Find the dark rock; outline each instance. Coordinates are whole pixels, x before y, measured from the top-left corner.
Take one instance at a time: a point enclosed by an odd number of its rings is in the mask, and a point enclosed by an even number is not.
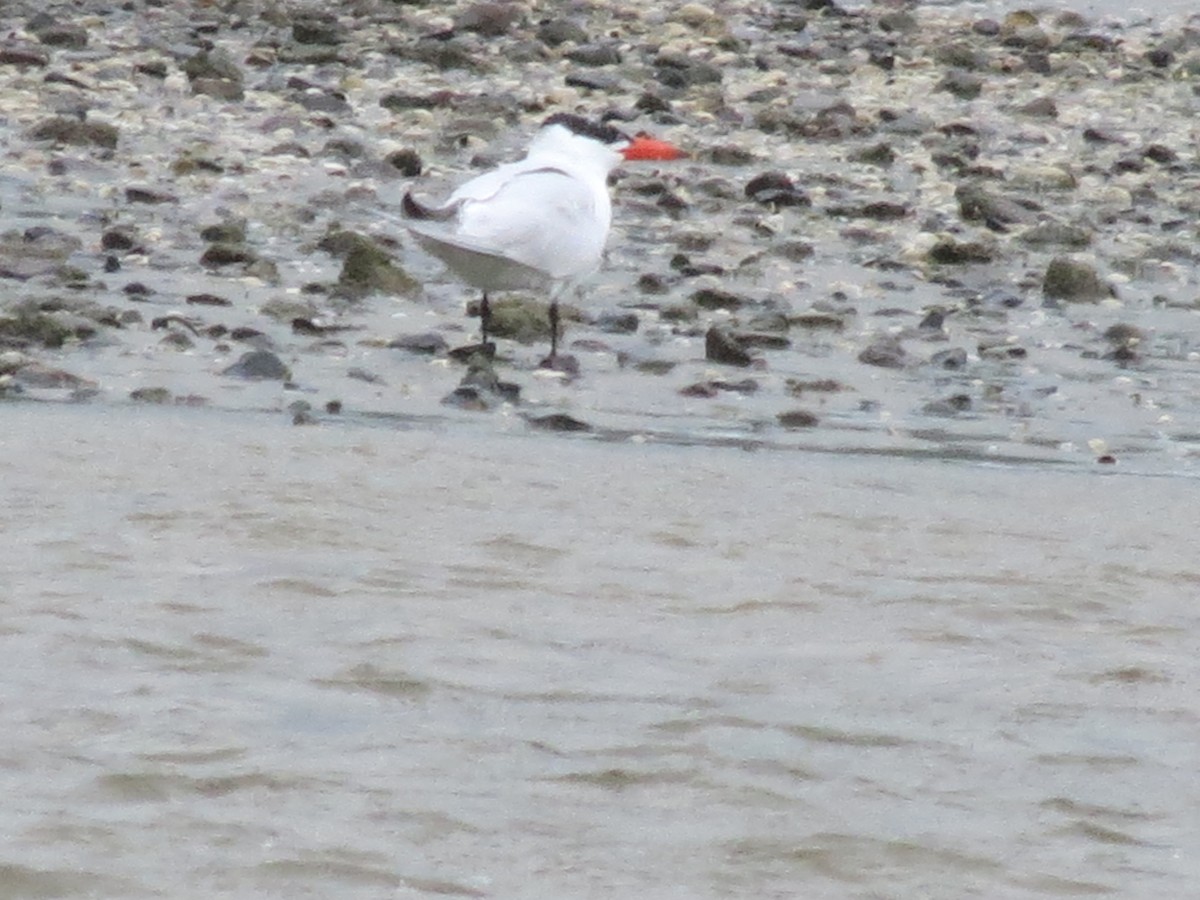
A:
[[[730,332],[714,325],[707,331],[705,341],[705,355],[707,360],[717,363],[745,367],[753,363],[750,355]]]
[[[825,213],[831,217],[858,218],[865,218],[882,221],[903,219],[909,215],[910,209],[902,204],[885,201],[874,201],[868,203],[828,207]]]
[[[826,330],[831,331],[842,331],[845,326],[845,320],[842,316],[830,313],[816,312],[812,312],[788,316],[789,325],[814,331]]]
[[[1050,300],[1061,300],[1069,302],[1098,302],[1113,295],[1111,290],[1091,264],[1064,257],[1057,257],[1049,263],[1043,282],[1043,295]]]
[[[198,79],[225,80],[240,84],[244,77],[242,71],[229,55],[221,50],[206,51],[202,50],[185,61],[183,69],[189,80],[193,82]]]
[[[961,99],[972,100],[978,97],[982,92],[984,81],[982,77],[976,74],[962,70],[952,70],[935,86],[934,90],[948,92]]]
[[[617,46],[611,43],[589,43],[580,45],[570,50],[565,53],[566,58],[579,65],[594,66],[614,65],[621,62],[621,55]]]
[[[639,319],[636,313],[630,312],[625,313],[605,312],[598,317],[595,324],[603,333],[630,334],[637,332],[639,325]]]
[[[1035,247],[1059,246],[1074,249],[1083,249],[1091,243],[1092,235],[1088,230],[1081,227],[1057,222],[1046,222],[1027,228],[1018,238],[1024,244]]]
[[[489,332],[492,336],[514,340],[524,344],[547,341],[550,337],[549,304],[537,299],[515,295],[490,301],[491,325]],[[578,312],[570,307],[560,304],[560,315],[565,320],[572,319],[578,321]],[[468,315],[479,316],[479,301],[472,301],[468,306]]]
[[[952,348],[934,353],[930,358],[929,363],[934,367],[952,371],[957,371],[965,368],[968,360],[966,351],[960,348]]]
[[[125,198],[128,203],[158,204],[163,203],[173,203],[178,202],[178,197],[166,192],[140,186],[132,186],[125,189]]]
[[[246,223],[244,219],[238,219],[207,226],[201,229],[200,234],[201,239],[210,243],[243,244],[246,239]]]
[[[1000,339],[995,341],[981,342],[978,347],[979,356],[983,359],[996,359],[1000,360],[1017,359],[1023,359],[1027,357],[1027,350],[1013,343],[1007,339]]]
[[[444,353],[448,350],[448,344],[446,340],[440,333],[433,332],[398,336],[387,343],[388,348],[399,349],[415,353],[434,355]]]
[[[368,238],[354,234],[339,276],[338,285],[341,290],[353,296],[364,295],[374,291],[408,297],[417,295],[420,291],[420,283],[393,262],[385,251]]]
[[[12,65],[26,67],[32,66],[43,67],[49,63],[50,57],[46,51],[33,45],[18,43],[8,43],[0,47],[0,65]]]
[[[810,381],[805,381],[789,378],[786,382],[788,391],[791,395],[799,397],[807,393],[836,393],[847,389],[845,385],[833,379],[822,379]]]
[[[304,45],[335,45],[341,43],[344,38],[343,32],[336,19],[333,15],[323,15],[308,10],[304,15],[296,18],[292,25],[292,38],[296,43]]]
[[[523,15],[523,8],[515,3],[487,2],[478,2],[462,11],[454,21],[455,30],[472,32],[488,37],[500,37],[512,30],[513,26],[519,23]]]
[[[254,350],[246,353],[235,363],[222,371],[223,375],[245,379],[262,380],[276,380],[285,381],[291,379],[291,371],[276,354],[266,350]]]
[[[895,150],[888,143],[880,143],[852,152],[849,157],[851,161],[884,167],[889,167],[894,163],[897,157]]]
[[[1159,164],[1165,164],[1177,161],[1178,155],[1175,151],[1161,144],[1151,144],[1144,148],[1142,152],[1145,157]]]
[[[38,362],[31,362],[17,369],[12,375],[14,381],[24,387],[38,389],[59,389],[76,390],[97,387],[96,382],[75,375],[64,370],[47,366]]]
[[[216,243],[208,247],[205,252],[201,255],[200,264],[207,268],[219,268],[227,265],[252,263],[257,259],[256,255],[242,244]]]
[[[591,90],[612,92],[621,88],[623,83],[620,78],[609,74],[593,72],[569,73],[564,80],[565,85]]]
[[[988,55],[970,42],[959,40],[955,40],[936,45],[931,52],[934,61],[941,65],[954,69],[961,70],[976,71],[984,69],[988,66]]]
[[[539,25],[536,33],[539,40],[549,47],[555,47],[568,42],[579,44],[586,42],[588,37],[586,30],[576,23],[568,19],[562,18],[557,18],[544,21]]]
[[[417,109],[422,110],[429,110],[452,105],[456,97],[448,91],[440,91],[432,94],[419,95],[402,92],[391,92],[383,96],[380,101],[380,106],[394,112],[398,112]]]
[[[186,296],[186,303],[190,305],[198,305],[227,307],[232,305],[232,301],[220,296],[209,293],[199,293]]]
[[[970,182],[959,185],[954,192],[963,219],[967,221],[982,221],[989,224],[1004,224],[1032,222],[1035,218],[1034,213],[1022,203],[996,194],[977,182]]]
[[[752,178],[745,186],[744,193],[746,197],[760,204],[776,206],[811,206],[811,200],[795,186],[790,177],[780,172],[767,172]]]
[[[721,69],[711,64],[679,53],[661,52],[654,60],[655,76],[659,83],[671,88],[681,89],[699,85],[720,83],[722,79]]]
[[[741,166],[751,164],[756,158],[753,152],[736,144],[723,144],[708,149],[701,155],[716,165],[729,166]]]
[[[667,293],[669,289],[669,285],[667,281],[663,276],[652,273],[645,273],[638,277],[637,286],[642,293],[655,295],[659,295]]]
[[[40,42],[48,46],[61,47],[74,50],[81,50],[87,47],[88,41],[88,34],[86,29],[79,25],[71,23],[55,23],[33,32],[38,38]]]
[[[153,60],[141,63],[134,64],[134,71],[154,78],[165,79],[168,74],[168,68],[166,62],[162,60]]]
[[[907,363],[907,354],[899,340],[889,336],[877,339],[861,351],[857,357],[859,361],[865,364],[885,368],[903,369]]]
[[[931,262],[944,265],[953,265],[992,262],[996,257],[997,249],[994,243],[985,243],[981,241],[973,241],[961,242],[953,238],[947,237],[938,241],[929,251],[928,257]]]
[[[922,410],[926,415],[945,417],[952,417],[970,409],[973,402],[968,394],[956,394],[946,398],[925,404]]]
[[[691,398],[708,399],[714,398],[719,395],[719,390],[712,381],[704,381],[688,385],[680,389],[678,393],[682,396]]]
[[[210,96],[216,99],[235,102],[243,100],[245,96],[243,82],[230,79],[198,77],[190,81],[192,93],[196,95]]]
[[[339,157],[346,161],[363,158],[366,154],[366,147],[361,141],[343,138],[335,138],[325,143],[321,150],[321,155]]]
[[[171,403],[173,399],[172,393],[167,388],[161,387],[150,387],[148,388],[138,388],[130,392],[130,399],[136,403],[159,405]]]
[[[386,383],[384,379],[377,374],[358,367],[351,367],[347,372],[347,377],[370,384],[377,384],[381,385]]]
[[[556,413],[538,417],[532,417],[527,420],[529,425],[534,428],[540,430],[571,433],[576,432],[589,432],[593,430],[589,424],[563,413]]]
[[[421,174],[423,167],[422,159],[416,151],[408,148],[404,148],[391,153],[385,158],[385,162],[397,170],[403,177],[416,177]]]
[[[174,349],[184,351],[193,349],[195,345],[194,341],[189,335],[182,331],[172,329],[160,340],[159,344]]]
[[[1052,97],[1038,97],[1024,104],[1018,108],[1019,112],[1025,115],[1038,118],[1058,118],[1058,112],[1057,104]]]
[[[45,140],[60,144],[83,146],[91,145],[109,149],[116,148],[118,141],[118,130],[115,126],[104,123],[89,122],[67,117],[55,117],[38,123],[29,131],[29,137],[34,140]]]
[[[791,341],[783,335],[758,332],[740,332],[735,335],[737,340],[744,348],[754,348],[770,350],[783,350],[791,347]]]
[[[739,309],[749,302],[746,298],[725,290],[714,288],[704,288],[696,291],[690,297],[691,301],[703,309],[718,309],[732,311]]]
[[[814,255],[815,250],[812,244],[801,240],[788,240],[771,248],[771,252],[785,259],[795,262],[799,262],[810,258]]]
[[[804,410],[797,409],[783,412],[777,414],[777,420],[782,427],[792,429],[810,428],[816,426],[819,422],[818,417],[811,412]]]
[[[132,250],[137,246],[133,229],[127,226],[119,226],[106,231],[101,238],[101,246],[103,250],[110,251],[114,250],[125,251]]]

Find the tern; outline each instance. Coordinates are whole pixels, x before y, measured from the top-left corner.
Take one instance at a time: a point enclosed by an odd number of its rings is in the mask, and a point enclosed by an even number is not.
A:
[[[547,364],[555,364],[559,326],[558,296],[599,268],[611,224],[612,212],[607,176],[623,161],[678,159],[686,155],[674,145],[641,133],[632,137],[609,124],[601,124],[570,113],[558,113],[547,117],[532,141],[524,159],[495,168],[460,185],[441,205],[425,205],[406,192],[401,205],[405,226],[427,252],[440,260],[459,280],[483,292],[481,307],[481,345],[487,349],[490,320],[489,293],[525,289],[548,290],[551,348]]]

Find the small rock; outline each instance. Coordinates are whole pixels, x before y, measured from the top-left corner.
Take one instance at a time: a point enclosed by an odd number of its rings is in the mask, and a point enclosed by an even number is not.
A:
[[[1069,302],[1089,302],[1094,303],[1112,296],[1112,291],[1091,264],[1065,257],[1056,257],[1049,264],[1043,282],[1043,295],[1050,300],[1061,300]]]
[[[133,229],[127,226],[118,226],[103,233],[101,240],[101,248],[107,251],[117,250],[124,251],[132,250],[137,246]]]
[[[473,32],[488,37],[500,37],[509,32],[523,17],[523,8],[516,3],[480,2],[472,5],[460,13],[454,21],[454,26],[456,30]]]
[[[952,348],[934,353],[930,358],[929,362],[933,367],[954,371],[965,369],[968,359],[966,351],[960,348]]]
[[[200,264],[207,268],[217,268],[234,264],[246,264],[254,262],[257,258],[255,254],[242,244],[216,243],[209,246],[201,256]]]
[[[973,402],[968,394],[956,394],[949,397],[927,403],[923,406],[922,411],[927,415],[946,417],[953,417],[971,408]]]
[[[595,324],[601,332],[616,334],[631,334],[637,332],[639,325],[639,319],[636,313],[631,312],[623,313],[607,312],[601,314],[597,319]]]
[[[235,363],[223,370],[221,374],[233,377],[258,380],[276,380],[285,381],[291,379],[291,371],[276,354],[266,350],[254,350],[246,353]]]
[[[185,302],[190,305],[214,306],[225,307],[232,306],[232,301],[214,294],[208,293],[199,293],[186,296]]]
[[[448,344],[446,340],[439,332],[426,332],[422,333],[398,336],[387,343],[387,347],[404,350],[415,353],[434,355],[444,353],[448,350]]]
[[[75,390],[97,387],[97,383],[80,377],[61,369],[53,368],[37,362],[32,362],[18,369],[11,375],[15,382],[25,387],[39,389],[64,389]]]
[[[118,130],[115,126],[105,123],[89,122],[67,117],[55,117],[38,123],[29,132],[30,139],[51,141],[55,143],[82,146],[92,145],[108,149],[116,148],[118,141]]]
[[[612,43],[587,43],[576,47],[566,52],[566,58],[580,65],[593,66],[615,65],[621,62],[621,55],[619,49]]]
[[[0,65],[12,65],[26,67],[31,66],[44,67],[49,63],[50,57],[46,51],[36,46],[20,43],[10,43],[0,47]]]
[[[931,262],[944,265],[954,265],[993,262],[998,251],[994,243],[986,243],[982,241],[970,241],[962,242],[950,237],[945,237],[935,243],[928,253],[928,257]]]
[[[1045,222],[1026,229],[1019,237],[1021,243],[1034,247],[1060,246],[1075,249],[1082,249],[1091,244],[1092,236],[1090,232],[1082,227],[1056,222]]]
[[[796,188],[791,178],[782,172],[767,172],[754,177],[745,186],[744,193],[746,197],[760,204],[778,206],[811,206],[811,201],[807,196]]]
[[[132,401],[136,403],[152,404],[157,405],[171,403],[173,399],[172,393],[167,388],[161,387],[150,387],[148,388],[139,388],[132,391],[129,396]]]
[[[579,44],[587,42],[588,35],[585,29],[573,21],[563,18],[555,18],[544,21],[539,25],[536,33],[539,40],[549,47],[555,47],[568,42]]]
[[[978,97],[982,92],[984,81],[982,77],[974,73],[956,69],[950,72],[935,86],[934,90],[948,92],[961,99],[972,100]]]
[[[421,288],[421,284],[393,262],[385,251],[368,238],[349,232],[339,233],[347,239],[345,257],[338,281],[338,288],[352,296],[361,296],[375,291],[409,297],[417,295]]]
[[[819,422],[818,417],[811,412],[804,410],[796,409],[783,412],[777,414],[777,420],[783,428],[793,429],[810,428],[816,426]]]
[[[857,359],[864,364],[885,368],[903,369],[907,363],[907,354],[899,340],[889,336],[877,339],[860,352]]]
[[[689,299],[699,307],[711,310],[717,310],[736,311],[750,302],[745,298],[731,292],[716,288],[703,288],[694,292]]]
[[[534,428],[540,430],[571,433],[572,432],[589,432],[593,430],[589,424],[564,413],[555,413],[537,417],[532,417],[527,420],[529,425]]]
[[[705,341],[705,355],[707,360],[718,363],[743,367],[748,366],[753,362],[750,355],[730,332],[714,325],[707,331]]]
[[[385,163],[399,171],[404,177],[416,177],[421,174],[423,167],[422,159],[415,150],[407,148],[389,153],[385,158]]]

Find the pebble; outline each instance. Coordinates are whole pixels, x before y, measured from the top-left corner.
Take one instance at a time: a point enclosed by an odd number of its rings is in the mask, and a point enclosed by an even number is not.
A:
[[[705,358],[711,362],[742,367],[749,366],[752,362],[752,358],[736,337],[724,328],[713,326],[705,334]]]
[[[266,350],[254,350],[244,354],[233,364],[221,371],[223,375],[239,378],[257,380],[278,380],[285,381],[291,379],[291,371],[276,354]]]

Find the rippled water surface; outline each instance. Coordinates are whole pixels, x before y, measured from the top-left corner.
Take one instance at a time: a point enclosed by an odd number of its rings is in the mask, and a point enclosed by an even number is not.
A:
[[[991,465],[885,456],[672,445],[346,420],[294,429],[281,416],[204,410],[8,403],[1,440],[4,687],[0,751],[0,896],[575,897],[1185,897],[1197,882],[1197,593],[1195,478],[1099,466]]]

